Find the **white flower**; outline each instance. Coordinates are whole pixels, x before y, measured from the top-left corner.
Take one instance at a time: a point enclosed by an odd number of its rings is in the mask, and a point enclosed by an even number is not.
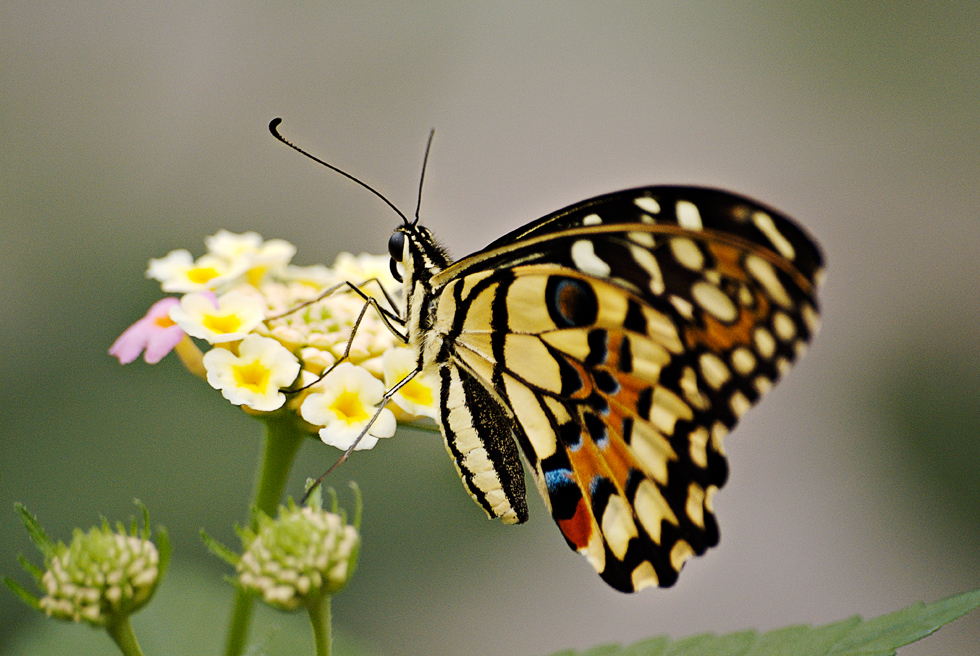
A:
[[[217,233],[204,239],[206,247],[211,254],[221,257],[229,261],[234,261],[258,251],[263,241],[262,236],[253,231],[237,234],[224,229],[219,229]]]
[[[324,289],[338,282],[336,275],[324,265],[313,265],[309,266],[287,265],[281,273],[281,278],[287,281],[302,284],[317,289]]]
[[[318,431],[322,442],[346,451],[375,415],[382,400],[385,390],[384,384],[363,368],[344,361],[322,380],[318,386],[324,391],[311,394],[305,399],[300,409],[301,416],[309,423],[323,427]],[[377,438],[391,437],[395,433],[396,423],[393,413],[385,407],[371,426],[368,434],[358,443],[356,450],[371,449],[377,442]]]
[[[187,294],[181,299],[180,304],[171,308],[169,317],[191,336],[203,339],[214,344],[241,340],[261,323],[265,317],[263,301],[258,297],[236,290],[224,294],[215,301],[212,296],[202,293]]]
[[[348,281],[356,285],[369,295],[378,299],[384,307],[388,308],[384,295],[379,288],[379,283],[392,296],[397,296],[402,289],[403,285],[395,280],[390,271],[391,258],[387,256],[382,256],[365,253],[355,256],[347,252],[340,252],[334,263],[333,269],[339,281]],[[366,283],[373,279],[379,282]]]
[[[282,239],[275,239],[264,241],[258,233],[250,232],[235,234],[223,229],[211,236],[204,239],[210,253],[227,261],[230,267],[244,272],[249,283],[258,286],[269,271],[279,271],[287,265],[295,254],[296,246]]]
[[[437,410],[437,385],[432,376],[419,373],[399,389],[391,399],[396,405],[410,415],[421,416],[436,418]],[[415,354],[410,349],[402,348],[395,348],[385,352],[383,358],[384,379],[387,387],[391,388],[413,372],[417,365]]]
[[[150,260],[146,276],[161,282],[163,291],[183,293],[212,290],[236,278],[244,272],[240,269],[235,269],[224,259],[211,255],[206,255],[195,261],[187,250],[180,249],[169,252],[164,258]]]
[[[204,354],[203,363],[207,371],[207,380],[212,387],[221,390],[223,396],[235,405],[244,405],[258,411],[274,411],[285,403],[286,397],[280,390],[294,382],[300,370],[300,363],[293,354],[274,339],[254,335],[250,335],[242,340],[238,348],[238,355],[220,346]]]

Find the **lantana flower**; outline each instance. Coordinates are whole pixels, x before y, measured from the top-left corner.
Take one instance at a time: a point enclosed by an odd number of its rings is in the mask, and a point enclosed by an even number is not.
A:
[[[148,362],[157,362],[173,347],[189,370],[205,379],[231,402],[253,413],[297,413],[302,421],[296,424],[330,444],[346,449],[375,416],[385,391],[414,369],[416,355],[389,330],[374,308],[367,308],[355,334],[353,325],[366,306],[362,293],[371,296],[388,311],[401,313],[400,286],[389,273],[389,256],[339,254],[333,267],[291,265],[296,247],[280,239],[265,240],[255,232],[237,234],[222,230],[205,239],[208,251],[196,260],[187,250],[173,251],[163,258],[151,260],[147,275],[161,282],[164,290],[187,292],[181,299],[163,300],[119,338],[110,351],[124,363],[133,361],[143,349]],[[433,381],[418,376],[398,391],[389,407],[381,412],[357,448],[372,448],[379,438],[393,435],[396,421],[414,422],[423,417],[435,417],[437,398]],[[193,338],[206,342],[203,356]],[[359,294],[345,282],[358,286]]]
[[[145,362],[151,364],[157,363],[185,337],[185,332],[169,316],[170,309],[180,303],[178,298],[168,297],[154,303],[144,317],[125,330],[110,347],[109,353],[120,360],[121,365],[133,362],[142,352]]]
[[[277,272],[288,265],[296,251],[296,246],[282,239],[263,240],[259,234],[251,231],[241,234],[236,234],[222,229],[212,236],[205,238],[205,243],[211,253],[230,262],[238,262],[244,269],[244,275],[250,284],[258,285],[268,273]]]
[[[211,296],[203,293],[191,293],[184,296],[178,305],[170,309],[170,318],[189,334],[214,344],[241,340],[259,325],[265,318],[264,305],[260,297],[233,290],[215,299]]]
[[[409,416],[430,416],[435,406],[437,391],[436,382],[430,375],[416,374],[395,393],[392,400],[397,407]],[[415,355],[408,349],[393,349],[386,352],[383,357],[383,367],[385,386],[390,389],[413,373],[416,368],[417,364]]]
[[[319,430],[320,439],[326,444],[345,450],[349,448],[368,425],[377,412],[385,392],[385,385],[365,369],[344,361],[318,383],[323,391],[308,395],[300,408],[301,417],[312,424],[324,427]],[[385,407],[371,425],[369,431],[356,446],[355,450],[369,449],[376,445],[378,438],[390,437],[395,433],[396,422],[392,412]]]
[[[205,255],[195,261],[187,250],[179,249],[168,253],[164,258],[151,259],[145,276],[161,282],[163,291],[183,293],[216,289],[222,284],[241,274],[240,270],[233,267],[233,263],[213,255]]]
[[[215,348],[204,355],[203,363],[207,373],[207,380],[213,387],[220,390],[225,398],[235,405],[243,405],[258,411],[275,411],[285,403],[286,397],[280,389],[292,385],[300,371],[300,364],[297,358],[276,340],[256,335],[248,335],[238,346],[238,354],[224,348]]]

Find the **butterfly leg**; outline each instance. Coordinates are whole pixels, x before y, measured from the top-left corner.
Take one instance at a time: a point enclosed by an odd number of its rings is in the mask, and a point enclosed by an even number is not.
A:
[[[347,291],[352,291],[360,296],[368,302],[373,304],[388,328],[397,333],[390,325],[392,321],[403,327],[405,322],[398,312],[396,304],[393,298],[377,278],[372,278],[365,281],[360,285],[356,285],[348,281],[343,282],[327,289],[314,298],[299,304],[285,312],[267,318],[266,322],[284,317],[316,303],[330,296],[341,289],[347,288]],[[391,309],[390,311],[382,307],[376,300],[361,289],[372,282],[376,283]]]
[[[320,476],[309,486],[301,500],[300,505],[304,504],[310,493],[331,473],[339,466],[348,459],[359,443],[368,433],[371,427],[381,414],[387,404],[399,390],[421,372],[421,367],[418,367],[409,373],[402,379],[388,390],[384,394],[377,410],[361,432],[355,439],[351,445],[337,460],[333,465]],[[366,310],[367,304],[364,305]]]

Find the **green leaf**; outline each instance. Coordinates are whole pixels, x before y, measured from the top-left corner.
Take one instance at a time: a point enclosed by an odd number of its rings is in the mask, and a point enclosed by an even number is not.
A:
[[[659,636],[625,647],[614,644],[602,645],[583,652],[563,651],[552,656],[895,656],[897,649],[926,637],[945,625],[980,606],[980,589],[955,595],[928,605],[920,602],[901,610],[866,621],[857,616],[817,628],[804,625],[791,626],[760,634],[754,631],[746,631],[724,635],[702,634],[672,642],[665,636]]]

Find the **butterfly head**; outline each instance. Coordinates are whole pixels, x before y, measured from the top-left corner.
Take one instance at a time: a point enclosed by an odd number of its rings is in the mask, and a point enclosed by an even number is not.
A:
[[[410,223],[406,222],[396,228],[388,242],[388,250],[391,257],[391,271],[396,280],[406,283],[409,288],[417,281],[427,279],[451,265],[451,260],[443,247],[437,243],[429,230],[416,222]],[[398,265],[401,265],[401,272]]]

